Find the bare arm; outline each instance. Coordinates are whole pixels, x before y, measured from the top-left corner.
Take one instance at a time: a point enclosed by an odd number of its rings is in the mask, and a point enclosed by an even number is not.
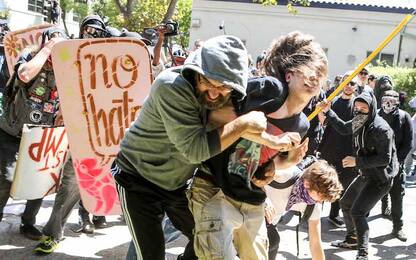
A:
[[[154,55],[152,62],[152,65],[155,66],[159,65],[160,61],[161,51],[162,46],[165,36],[165,34],[167,30],[165,26],[162,25],[157,27],[157,30],[159,34],[159,37],[157,42],[153,51],[153,55]]]
[[[314,260],[324,260],[325,258],[324,250],[323,250],[321,238],[321,228],[320,219],[315,219],[317,220],[309,220],[308,224],[309,234],[309,239],[310,247],[312,258]]]
[[[26,83],[30,82],[33,78],[37,76],[48,58],[50,55],[53,47],[56,43],[61,41],[65,39],[62,38],[52,38],[52,39],[45,44],[45,45],[30,61],[19,66],[18,71],[18,75],[19,79],[25,83]]]

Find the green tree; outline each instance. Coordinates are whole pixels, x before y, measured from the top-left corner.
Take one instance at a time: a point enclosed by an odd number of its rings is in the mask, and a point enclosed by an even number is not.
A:
[[[309,6],[310,5],[310,1],[308,0],[288,0],[287,7],[289,12],[293,14],[297,14],[298,12],[298,10],[294,7],[297,5],[305,6]],[[274,5],[278,4],[278,0],[253,0],[253,2],[257,2],[267,6]]]
[[[107,17],[110,25],[121,28],[122,26],[130,31],[142,32],[144,28],[152,28],[161,23],[169,17],[168,12],[168,8],[172,0],[141,0],[137,1],[117,0],[98,0],[93,5],[93,11],[99,15]],[[188,45],[189,37],[189,32],[191,17],[192,0],[173,0],[177,2],[174,10],[172,19],[179,22],[180,26],[180,34],[174,40],[185,47]]]
[[[68,31],[66,23],[66,14],[71,11],[79,15],[81,20],[88,14],[88,6],[86,2],[74,0],[60,0],[60,6],[62,10],[62,22],[64,26],[66,32],[68,35]]]

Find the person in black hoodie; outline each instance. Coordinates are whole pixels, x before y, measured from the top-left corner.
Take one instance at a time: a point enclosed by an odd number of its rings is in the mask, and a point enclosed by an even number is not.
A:
[[[378,113],[388,123],[395,133],[395,143],[397,151],[397,155],[399,164],[399,173],[395,176],[392,188],[391,188],[389,193],[391,198],[391,213],[393,224],[393,230],[392,234],[401,241],[406,241],[407,238],[402,228],[403,224],[402,216],[403,214],[403,198],[405,191],[405,182],[406,174],[404,170],[404,162],[408,154],[411,150],[413,141],[413,129],[410,115],[406,111],[399,109],[399,93],[393,90],[390,90],[385,92],[381,100],[381,108]],[[382,202],[387,205],[388,196],[387,195],[383,197]]]
[[[391,77],[386,75],[381,75],[377,80],[375,84],[374,90],[374,94],[376,98],[377,104],[377,109],[381,108],[381,100],[384,95],[385,92],[393,89],[393,81]]]
[[[329,102],[323,102],[318,105],[322,109],[322,113],[327,117],[328,124],[332,125],[339,133],[346,135],[352,132],[353,138],[353,146],[354,156],[347,156],[342,161],[344,168],[357,167],[359,174],[347,189],[340,202],[342,208],[347,229],[346,242],[353,247],[355,240],[358,249],[357,260],[368,260],[369,226],[365,217],[378,201],[388,192],[392,185],[393,179],[398,171],[398,164],[393,131],[384,119],[377,114],[377,109],[375,96],[372,93],[364,92],[354,99],[353,119],[347,122],[342,121],[330,108]]]

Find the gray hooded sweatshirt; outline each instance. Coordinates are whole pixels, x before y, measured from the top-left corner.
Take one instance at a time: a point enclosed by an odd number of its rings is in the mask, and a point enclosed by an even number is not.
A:
[[[200,163],[221,152],[219,132],[215,130],[209,131],[207,127],[207,111],[198,101],[195,90],[195,73],[204,74],[208,78],[213,79],[230,86],[234,89],[233,93],[241,97],[245,97],[248,74],[248,55],[243,43],[238,38],[231,36],[219,36],[205,42],[204,46],[190,55],[182,67],[176,67],[162,72],[153,83],[150,94],[147,98],[135,122],[126,133],[121,143],[121,150],[117,156],[116,163],[123,171],[134,175],[138,174],[153,183],[166,190],[175,190],[186,184],[187,180],[191,178],[196,168]]]

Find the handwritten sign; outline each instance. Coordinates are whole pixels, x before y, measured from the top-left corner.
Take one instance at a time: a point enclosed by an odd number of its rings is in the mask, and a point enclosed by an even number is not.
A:
[[[146,96],[149,94],[152,78],[149,54],[143,42],[130,38],[111,38],[109,39],[90,39],[65,41],[57,44],[52,51],[52,60],[64,119],[67,129],[70,148],[83,202],[88,211],[97,215],[103,215],[120,214],[120,207],[114,183],[110,173],[110,168],[113,161],[120,149],[120,144],[125,132],[137,116]]]
[[[68,155],[68,142],[65,127],[49,127],[29,125],[24,125],[22,135],[19,151],[19,155],[10,194],[15,199],[37,199],[56,192],[59,187],[60,178],[64,163],[66,162]]]
[[[9,32],[4,38],[3,42],[5,50],[5,54],[9,72],[11,73],[21,53],[26,47],[31,46],[40,46],[42,39],[42,34],[45,29],[51,27],[51,24],[42,24],[44,25],[39,25],[20,30]]]

